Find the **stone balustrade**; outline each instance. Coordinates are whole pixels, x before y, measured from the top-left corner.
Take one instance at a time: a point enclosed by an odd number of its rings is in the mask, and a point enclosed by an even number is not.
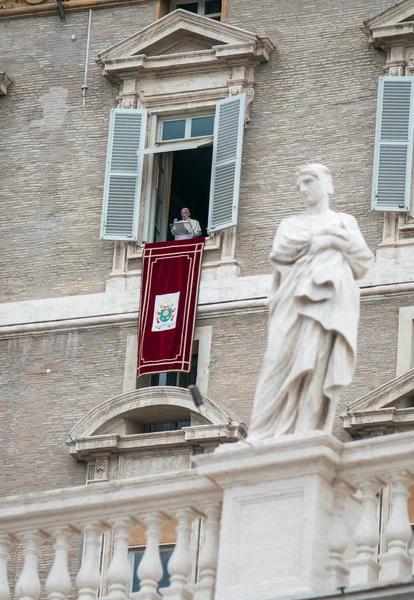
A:
[[[414,435],[410,433],[369,439],[343,445],[341,460],[332,488],[334,508],[329,539],[328,586],[332,588],[363,586],[402,580],[411,580],[413,573],[413,556],[408,546],[412,536],[412,529],[408,513],[409,488],[414,485]],[[346,507],[350,500],[360,505],[356,522],[346,524]],[[346,553],[350,545],[354,555],[351,559],[345,560]]]
[[[295,436],[252,445],[245,441],[193,459],[197,468],[190,470],[6,498],[0,502],[0,600],[10,600],[12,586],[18,600],[38,600],[42,594],[50,600],[66,600],[75,583],[80,600],[95,600],[98,596],[114,600],[158,600],[165,598],[176,600],[258,600],[320,593],[325,598],[334,597],[339,589],[379,589],[395,581],[410,587],[413,570],[413,556],[407,547],[412,535],[407,508],[408,491],[414,481],[414,442],[412,434],[399,434],[344,444],[329,435],[320,434],[301,439]],[[145,524],[146,547],[138,568],[140,591],[130,594],[132,574],[128,555],[131,530]],[[163,525],[173,520],[176,525],[176,541],[168,566],[170,583],[168,588],[158,589],[163,572],[160,557],[160,538]],[[12,546],[23,547],[23,565],[14,582],[7,580],[7,562]],[[68,559],[73,539],[81,534],[83,541],[82,561],[76,577],[70,575]],[[191,537],[201,519],[204,524],[201,548],[197,553],[197,582],[189,583],[194,559]],[[38,563],[43,544],[53,544],[53,562],[43,583],[39,577]],[[103,586],[102,571],[102,534],[111,531],[111,541]]]
[[[157,600],[163,597],[175,600],[212,600],[214,592],[220,521],[222,491],[216,484],[193,471],[96,484],[4,499],[0,504],[0,600],[9,600],[11,594],[7,574],[8,555],[12,547],[23,544],[23,567],[16,582],[14,596],[21,600],[38,600],[41,594],[51,600],[66,600],[72,587],[68,558],[73,536],[83,535],[83,548],[81,565],[75,579],[79,600],[96,600],[101,591],[101,557],[102,535],[111,530],[113,534],[113,548],[105,579],[108,600],[126,600],[129,596],[132,574],[128,555],[130,534],[137,525],[146,525],[146,547],[138,568],[140,591],[131,595],[138,600]],[[176,542],[168,566],[170,584],[168,588],[157,590],[163,573],[159,545],[162,526],[173,518],[176,522]],[[189,587],[189,578],[192,567],[190,540],[193,522],[200,519],[205,522],[205,535],[198,562],[198,582]],[[54,559],[42,591],[38,570],[38,562],[43,543],[53,541]]]

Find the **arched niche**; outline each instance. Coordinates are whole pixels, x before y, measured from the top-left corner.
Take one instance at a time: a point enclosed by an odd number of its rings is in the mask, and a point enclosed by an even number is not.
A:
[[[88,473],[87,478],[89,482],[151,474],[191,467],[191,455],[211,451],[219,444],[238,441],[246,436],[246,426],[239,421],[235,415],[209,398],[203,396],[203,404],[199,411],[195,406],[188,390],[175,387],[155,387],[135,390],[110,398],[88,412],[71,430],[67,442],[71,455],[77,460],[88,462]],[[148,424],[179,423],[181,427],[176,430],[148,432]]]

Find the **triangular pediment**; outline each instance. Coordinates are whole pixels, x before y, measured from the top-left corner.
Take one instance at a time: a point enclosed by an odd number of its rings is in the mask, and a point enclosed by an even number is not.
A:
[[[402,46],[414,45],[414,0],[402,0],[389,8],[371,17],[364,22],[363,30],[368,36],[370,41],[375,46],[387,50],[398,40]]]
[[[354,437],[360,438],[393,433],[397,431],[414,431],[414,369],[411,370],[390,381],[365,395],[349,403],[346,413],[340,415],[345,429]]]
[[[373,16],[365,21],[365,25],[369,27],[388,27],[408,22],[414,21],[414,0],[401,0],[387,9]]]
[[[388,408],[394,408],[398,409],[414,407],[414,369],[411,370],[390,381],[365,395],[351,402],[347,408],[347,412],[373,411]]]
[[[213,47],[238,44],[256,44],[260,41],[264,42],[268,38],[259,38],[256,34],[180,9],[169,14],[99,54],[98,62],[102,64],[110,60],[126,59],[136,56],[144,56],[148,57],[211,50]]]

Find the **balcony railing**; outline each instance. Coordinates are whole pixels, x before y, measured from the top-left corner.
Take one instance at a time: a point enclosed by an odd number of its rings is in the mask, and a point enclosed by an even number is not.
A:
[[[313,562],[324,561],[319,588],[309,587],[308,594],[329,596],[329,590],[352,595],[352,589],[378,591],[397,581],[402,586],[412,583],[413,557],[407,547],[412,535],[407,509],[408,490],[414,480],[414,440],[412,434],[400,434],[343,444],[328,435],[311,437],[298,442],[298,438],[251,448],[246,442],[236,444],[225,451],[196,458],[197,469],[125,480],[119,480],[2,499],[0,503],[0,600],[9,600],[14,585],[14,596],[22,600],[38,600],[41,594],[52,600],[65,600],[71,592],[74,579],[80,600],[95,600],[98,594],[114,600],[125,600],[129,597],[132,574],[128,552],[131,531],[139,525],[146,525],[146,548],[138,569],[141,590],[131,595],[136,600],[156,600],[162,596],[176,600],[208,600],[237,597],[230,589],[226,592],[227,579],[222,573],[215,596],[217,561],[225,559],[220,543],[220,530],[230,522],[229,514],[221,524],[221,504],[227,512],[232,505],[226,502],[226,495],[232,494],[232,477],[239,487],[245,473],[256,469],[254,477],[268,476],[282,466],[284,481],[293,475],[288,472],[306,456],[305,472],[316,464],[328,486],[323,502],[327,535],[321,529],[320,552]],[[158,591],[162,573],[159,545],[162,525],[173,520],[176,524],[176,543],[168,565],[170,586]],[[193,555],[191,548],[192,523],[200,519],[204,522],[204,539],[197,560],[197,582],[189,584]],[[53,560],[42,589],[37,565],[43,544],[52,541],[54,545]],[[15,580],[8,582],[7,563],[11,547],[23,545],[23,565]],[[68,559],[72,541],[79,535],[84,536],[80,570],[71,578]],[[113,545],[102,588],[101,551],[102,533],[113,531]],[[268,596],[242,596],[254,599],[296,596],[276,587],[270,571]],[[379,492],[389,498],[389,510],[383,525],[384,512],[379,511]],[[269,508],[269,527],[278,530],[278,524]],[[278,556],[272,555],[269,560],[277,562]],[[206,474],[206,465],[210,465],[211,474]],[[237,575],[238,564],[232,566]]]

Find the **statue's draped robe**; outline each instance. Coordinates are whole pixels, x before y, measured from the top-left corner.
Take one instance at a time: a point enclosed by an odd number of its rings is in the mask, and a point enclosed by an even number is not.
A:
[[[342,387],[351,383],[355,364],[357,331],[359,316],[359,287],[355,280],[362,278],[373,261],[373,257],[360,232],[356,220],[350,215],[330,211],[315,222],[304,215],[288,218],[282,222],[276,234],[270,258],[275,270],[273,284],[269,296],[269,321],[268,344],[257,386],[249,435],[250,439],[267,438],[290,433],[306,433],[316,429],[331,431],[337,398]],[[342,227],[350,244],[344,252],[333,249],[321,250],[312,256],[308,253],[314,230],[323,227]]]

